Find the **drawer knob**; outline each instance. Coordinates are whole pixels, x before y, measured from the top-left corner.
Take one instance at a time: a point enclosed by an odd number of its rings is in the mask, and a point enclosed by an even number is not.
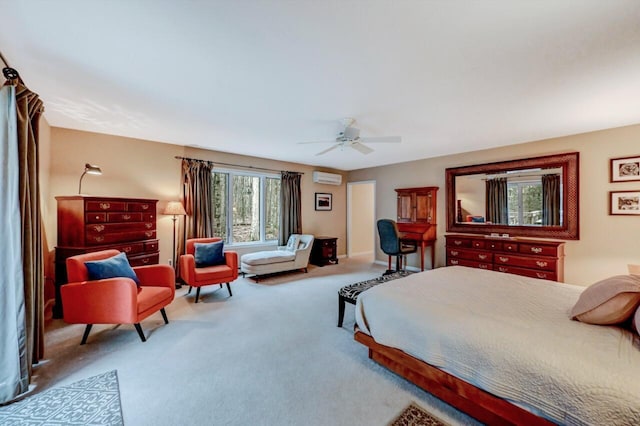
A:
[[[129,246],[126,247],[124,247],[123,250],[126,254],[127,253],[131,252],[132,248]]]
[[[110,203],[100,203],[100,208],[104,210],[108,210],[111,206],[110,207]]]
[[[451,250],[450,253],[453,256],[458,256],[459,252],[455,250]]]
[[[547,278],[547,274],[545,273],[536,273],[537,277],[543,279]]]
[[[500,266],[499,268],[498,266],[498,270],[501,272],[507,272],[508,270],[508,268]]]
[[[150,259],[148,258],[144,258],[143,260],[142,258],[142,263],[146,264],[149,263]]]
[[[102,236],[95,236],[93,241],[100,242],[104,241],[104,237]]]
[[[455,240],[454,243],[456,245],[461,245],[462,243],[463,242],[459,240]]]
[[[536,261],[536,263],[538,266],[542,268],[547,266],[548,264],[548,262],[544,261]]]
[[[149,205],[145,204],[143,204],[142,207],[143,210],[147,210],[149,209]]]
[[[145,232],[145,236],[150,237],[153,235],[153,232],[147,231]]]
[[[145,225],[147,229],[151,229],[153,226],[153,224],[151,223],[145,223]]]
[[[460,262],[458,260],[452,259],[451,258],[450,262],[452,265],[456,265]]]
[[[544,250],[540,247],[532,247],[530,248],[531,252],[536,253],[540,253]]]
[[[123,214],[123,219],[125,220],[129,220],[131,219],[131,215],[125,214],[124,216]]]
[[[487,269],[487,265],[485,264],[479,264],[479,268],[482,269]]]
[[[100,232],[104,231],[105,227],[104,225],[97,225],[93,227],[96,232]]]
[[[501,262],[505,263],[509,261],[509,257],[506,257],[500,256],[499,259]]]
[[[100,216],[95,216],[95,219],[98,220],[100,219]]]
[[[478,257],[479,259],[483,260],[487,259],[487,255],[485,254],[479,254]]]

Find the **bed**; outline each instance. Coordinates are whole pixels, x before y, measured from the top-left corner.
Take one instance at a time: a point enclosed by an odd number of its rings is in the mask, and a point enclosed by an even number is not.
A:
[[[371,358],[461,410],[488,424],[640,424],[640,339],[633,333],[620,327],[591,325],[569,320],[569,313],[584,287],[459,266],[454,266],[419,273],[377,286],[361,294],[356,305],[356,340],[368,346]]]

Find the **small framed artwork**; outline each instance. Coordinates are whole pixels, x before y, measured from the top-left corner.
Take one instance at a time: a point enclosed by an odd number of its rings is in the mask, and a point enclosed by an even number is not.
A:
[[[640,190],[635,191],[610,191],[610,215],[640,215]]]
[[[611,171],[610,181],[613,182],[640,181],[640,156],[633,157],[630,157],[611,159],[610,166],[610,173]]]
[[[332,211],[332,193],[315,193],[315,211]]]

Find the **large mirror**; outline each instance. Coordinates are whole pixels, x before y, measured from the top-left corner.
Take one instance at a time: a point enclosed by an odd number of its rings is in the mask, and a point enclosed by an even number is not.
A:
[[[447,232],[456,232],[535,237],[567,239],[579,239],[578,196],[579,152],[561,154],[446,169],[446,186]]]

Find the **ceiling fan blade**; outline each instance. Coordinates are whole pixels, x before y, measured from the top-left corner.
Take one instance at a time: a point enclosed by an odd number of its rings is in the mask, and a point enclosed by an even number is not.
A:
[[[354,142],[348,145],[350,146],[350,147],[358,151],[363,154],[368,154],[374,151],[374,150],[369,147],[366,146],[359,142]]]
[[[297,144],[309,144],[326,143],[334,143],[336,142],[335,138],[334,140],[330,140],[314,141],[301,142],[297,142]]]
[[[387,136],[383,137],[366,137],[358,139],[362,142],[367,143],[400,143],[401,141],[401,137],[399,136]]]
[[[317,156],[322,155],[337,148],[341,144],[336,144],[322,151],[315,154]]]

